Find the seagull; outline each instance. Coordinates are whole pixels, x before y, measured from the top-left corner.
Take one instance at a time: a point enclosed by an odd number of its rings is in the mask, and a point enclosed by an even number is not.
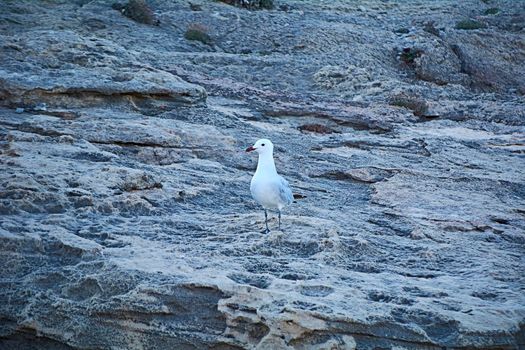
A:
[[[286,206],[291,204],[294,198],[290,187],[287,181],[277,173],[273,157],[273,145],[271,141],[267,139],[260,139],[254,145],[247,148],[246,152],[256,151],[259,155],[257,168],[251,182],[250,188],[252,196],[263,208],[265,213],[265,220],[266,228],[263,233],[269,233],[267,210],[274,209],[278,209],[279,227],[279,231],[281,228],[281,210]]]

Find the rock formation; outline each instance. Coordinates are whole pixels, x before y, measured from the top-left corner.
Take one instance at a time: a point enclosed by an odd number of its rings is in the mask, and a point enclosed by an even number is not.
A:
[[[509,0],[427,1],[225,1],[147,1],[147,13],[127,17],[126,5],[100,0],[4,1],[0,18],[0,349],[457,349],[520,349],[525,347],[525,128],[524,3]],[[277,167],[296,192],[304,196],[283,213],[283,230],[262,235],[264,216],[250,195],[249,182],[257,161],[242,151],[262,136],[274,141]],[[207,42],[185,39],[188,28],[204,28]],[[457,25],[468,19],[483,25]]]

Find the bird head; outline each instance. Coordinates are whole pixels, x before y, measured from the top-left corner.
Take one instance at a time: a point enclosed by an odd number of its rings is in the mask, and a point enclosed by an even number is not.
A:
[[[261,154],[265,154],[267,153],[272,154],[273,152],[273,145],[271,141],[267,139],[259,139],[254,145],[247,148],[245,152],[250,152],[255,151],[261,155]]]

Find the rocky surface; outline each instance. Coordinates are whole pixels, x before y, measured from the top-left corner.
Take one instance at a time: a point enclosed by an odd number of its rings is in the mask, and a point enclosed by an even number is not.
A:
[[[417,2],[399,1],[274,1],[270,11],[209,1],[149,1],[145,24],[128,17],[126,4],[103,1],[3,1],[0,16],[0,267],[0,349],[240,349],[519,349],[525,347],[525,161],[525,58],[523,2],[491,0]],[[275,142],[277,167],[298,194],[305,195],[284,213],[282,233],[272,216],[273,233],[263,236],[263,214],[250,197],[249,182],[257,160],[242,149],[264,135]],[[189,26],[206,32],[211,41],[185,40],[185,33]],[[483,24],[481,29],[463,30],[456,23],[470,18]]]

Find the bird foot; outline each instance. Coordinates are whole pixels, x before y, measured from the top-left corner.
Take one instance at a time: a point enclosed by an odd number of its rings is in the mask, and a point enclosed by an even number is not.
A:
[[[268,229],[263,229],[265,230],[261,231],[261,233],[266,234],[270,233],[270,230]]]

